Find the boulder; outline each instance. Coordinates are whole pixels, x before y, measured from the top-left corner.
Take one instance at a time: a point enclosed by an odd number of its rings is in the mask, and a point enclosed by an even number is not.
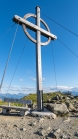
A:
[[[48,99],[47,102],[50,103],[51,101],[51,99]]]
[[[59,96],[57,96],[59,95],[55,96],[51,99],[54,100],[59,100]]]
[[[45,136],[43,137],[48,136],[49,132],[50,134],[51,128],[52,127],[49,127],[47,128],[42,129],[37,133],[41,136]]]
[[[48,103],[50,104],[46,104],[48,105],[46,106],[48,110],[49,110],[58,115],[61,114],[65,114],[69,112],[69,110],[68,110],[66,105],[64,103],[60,104],[54,104]]]
[[[37,107],[37,104],[35,102],[32,107],[34,109],[38,108]]]
[[[76,111],[76,110],[72,103],[68,102],[66,102],[67,108],[72,111]]]

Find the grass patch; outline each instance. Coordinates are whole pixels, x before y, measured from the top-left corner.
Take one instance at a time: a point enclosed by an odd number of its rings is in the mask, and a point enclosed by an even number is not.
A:
[[[8,102],[0,101],[0,105],[8,105]]]
[[[10,106],[18,106],[22,107],[24,105],[20,103],[10,103]],[[0,104],[1,105],[8,105],[8,102],[1,101]]]
[[[65,95],[60,92],[53,92],[55,93],[51,92],[53,93],[43,93],[43,102],[46,103],[47,103],[48,100],[50,99],[50,100],[54,97],[58,95],[65,96]],[[37,95],[35,94],[29,94],[29,95],[24,97],[23,99],[26,100],[32,100],[33,103],[36,103],[37,101]]]

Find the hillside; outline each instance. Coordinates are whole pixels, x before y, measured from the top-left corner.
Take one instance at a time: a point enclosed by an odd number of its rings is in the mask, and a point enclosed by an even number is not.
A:
[[[43,102],[45,103],[52,100],[52,98],[57,97],[55,96],[59,95],[63,97],[67,96],[66,95],[60,92],[54,92],[50,93],[44,93],[43,96]],[[36,103],[37,101],[37,95],[35,94],[30,94],[24,97],[23,98],[23,99],[28,100],[32,100],[33,103]]]

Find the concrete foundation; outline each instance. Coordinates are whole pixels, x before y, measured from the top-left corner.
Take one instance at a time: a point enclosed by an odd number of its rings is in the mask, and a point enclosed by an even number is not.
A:
[[[56,117],[56,115],[50,111],[45,108],[44,107],[44,111],[38,112],[40,111],[34,110],[30,113],[34,116],[44,116],[53,117],[54,120]]]

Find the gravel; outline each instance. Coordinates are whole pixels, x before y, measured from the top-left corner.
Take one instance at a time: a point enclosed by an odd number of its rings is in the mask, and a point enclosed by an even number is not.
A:
[[[58,117],[55,119],[45,117],[41,118],[43,117],[34,117],[29,115],[27,116],[22,117],[16,114],[4,115],[0,114],[0,139],[50,139],[54,138],[59,139],[78,139],[78,113],[71,114],[69,117]],[[60,132],[57,132],[58,131]]]

